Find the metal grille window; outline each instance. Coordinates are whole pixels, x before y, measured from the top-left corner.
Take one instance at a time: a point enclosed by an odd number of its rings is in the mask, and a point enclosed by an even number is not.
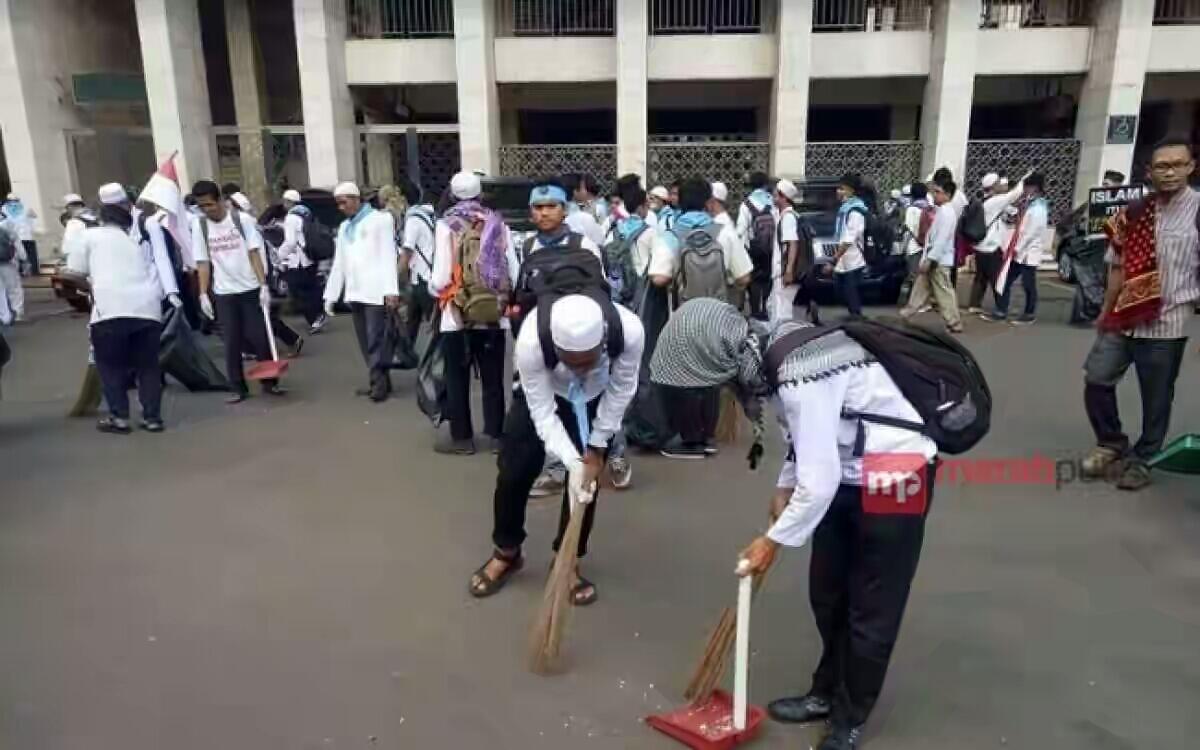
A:
[[[1014,183],[1032,169],[1045,175],[1046,195],[1050,203],[1051,221],[1056,222],[1071,211],[1080,152],[1080,142],[1073,139],[1033,139],[1029,140],[975,140],[968,143],[967,149],[965,182],[961,183],[973,196],[983,176],[990,172],[1006,176]]]
[[[1200,0],[1156,0],[1155,6],[1154,23],[1158,25],[1169,25],[1200,24]]]
[[[1015,29],[1025,27],[1049,27],[1082,26],[1091,25],[1090,0],[983,0],[981,28]]]
[[[498,0],[496,5],[498,16],[498,30],[501,35],[526,36],[611,36],[615,34],[614,13],[615,0]]]
[[[813,31],[818,32],[926,30],[930,28],[932,1],[928,0],[815,0],[813,8]]]
[[[382,38],[453,38],[453,0],[347,0],[348,25],[349,35],[353,38],[377,39]]]
[[[769,162],[769,144],[761,142],[709,142],[705,143],[651,143],[648,150],[648,185],[668,185],[673,182],[691,177],[701,177],[707,180],[724,182],[730,190],[730,204],[740,200],[748,174],[757,171],[767,172]]]
[[[806,147],[805,174],[812,177],[838,177],[847,173],[856,173],[875,186],[879,194],[885,194],[891,190],[920,179],[922,147],[919,142],[886,142],[839,142],[809,143]]]
[[[771,0],[651,0],[651,33],[664,35],[685,34],[758,33],[765,30],[764,6]]]
[[[571,173],[585,173],[595,178],[604,192],[611,190],[615,184],[616,172],[616,146],[605,144],[541,144],[537,145],[502,145],[499,149],[500,170],[503,175],[535,178],[550,175],[559,175]]]

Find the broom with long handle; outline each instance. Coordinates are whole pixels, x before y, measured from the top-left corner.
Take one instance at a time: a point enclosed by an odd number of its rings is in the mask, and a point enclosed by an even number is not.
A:
[[[684,697],[695,703],[702,703],[710,697],[728,668],[730,653],[735,641],[737,630],[737,613],[735,607],[726,607],[722,612],[715,627],[712,632],[700,659],[684,692]],[[753,576],[752,593],[757,594],[765,581],[768,571]]]
[[[572,605],[571,589],[577,562],[579,544],[585,513],[585,504],[578,501],[572,486],[569,493],[571,515],[555,558],[554,564],[530,633],[529,654],[530,670],[538,674],[547,674],[559,668],[561,647]]]

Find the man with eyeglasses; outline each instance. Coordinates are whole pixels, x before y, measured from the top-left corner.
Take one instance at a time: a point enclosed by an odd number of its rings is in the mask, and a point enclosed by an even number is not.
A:
[[[1188,185],[1196,166],[1190,143],[1171,138],[1158,144],[1153,151],[1149,175],[1154,191],[1113,218],[1105,228],[1111,242],[1106,257],[1111,267],[1097,339],[1085,363],[1085,408],[1098,441],[1081,466],[1085,476],[1113,478],[1121,490],[1140,490],[1152,482],[1147,462],[1161,450],[1169,425],[1175,385],[1186,344],[1185,325],[1200,295],[1200,195]],[[1121,426],[1115,388],[1131,364],[1136,367],[1142,406],[1142,436],[1132,447]]]

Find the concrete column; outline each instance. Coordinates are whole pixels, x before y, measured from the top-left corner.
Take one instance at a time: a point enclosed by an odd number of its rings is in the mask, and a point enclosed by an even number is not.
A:
[[[207,84],[200,33],[198,5],[195,0],[135,0],[135,5],[154,146],[159,159],[178,151],[176,165],[181,183],[185,190],[196,180],[213,178],[217,171]]]
[[[331,188],[341,181],[358,179],[358,153],[353,104],[347,80],[345,54],[346,30],[346,4],[344,0],[294,0],[293,5],[296,33],[305,139],[311,186]]]
[[[615,11],[617,54],[616,104],[617,122],[617,175],[633,173],[647,177],[648,119],[648,76],[647,64],[649,21],[648,0],[618,0]]]
[[[969,134],[976,65],[978,29],[982,12],[980,0],[935,0],[932,15],[932,42],[930,71],[924,93],[920,127],[920,135],[923,142],[922,177],[940,166],[948,166],[958,182],[962,182],[965,172],[966,151]]]
[[[489,174],[497,174],[500,125],[498,93],[495,77],[494,42],[495,11],[491,0],[454,0],[455,55],[457,75],[457,92],[461,157],[462,168],[466,170],[482,170]]]
[[[272,198],[267,181],[263,126],[263,88],[260,59],[248,0],[224,0],[225,24],[239,142],[243,191],[255,206],[266,207]]]
[[[1075,204],[1087,201],[1088,189],[1099,185],[1105,170],[1116,169],[1128,175],[1132,164],[1134,143],[1108,144],[1110,117],[1126,115],[1135,117],[1139,115],[1151,40],[1155,0],[1097,0],[1095,11],[1095,26],[1092,32],[1090,70],[1085,80],[1076,120],[1075,137],[1083,142],[1075,188]]]
[[[45,64],[37,31],[46,27],[39,17],[45,7],[26,0],[0,0],[0,91],[4,91],[4,106],[0,108],[0,131],[3,135],[3,150],[13,193],[19,196],[28,209],[36,212],[35,233],[39,241],[60,237],[62,230],[57,218],[62,207],[62,196],[73,189],[66,143],[58,110],[59,83]],[[51,258],[52,248],[43,244],[38,255],[43,260]]]
[[[803,176],[805,167],[810,82],[813,0],[791,0],[781,3],[776,34],[778,42],[778,63],[772,98],[770,153],[770,170],[773,175],[793,178]]]

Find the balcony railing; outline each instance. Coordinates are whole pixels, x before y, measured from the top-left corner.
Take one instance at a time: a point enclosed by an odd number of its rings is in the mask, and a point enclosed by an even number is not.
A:
[[[615,34],[614,8],[616,0],[497,0],[497,33],[501,36],[611,36]]]
[[[813,11],[813,31],[819,32],[875,31],[929,30],[930,25],[932,0],[815,0]]]
[[[1200,0],[1156,0],[1155,6],[1154,25],[1173,25],[1200,24]]]
[[[772,6],[771,0],[652,0],[650,26],[652,34],[661,35],[690,34],[758,33],[769,30],[768,15]]]
[[[378,39],[452,38],[454,29],[453,16],[453,0],[347,0],[348,24],[349,36],[353,38]]]
[[[1087,26],[1091,23],[1091,0],[1026,0],[1022,2],[1015,2],[1011,0],[984,0],[982,6],[981,28],[1002,29],[1016,29],[1030,27],[1054,27]]]

